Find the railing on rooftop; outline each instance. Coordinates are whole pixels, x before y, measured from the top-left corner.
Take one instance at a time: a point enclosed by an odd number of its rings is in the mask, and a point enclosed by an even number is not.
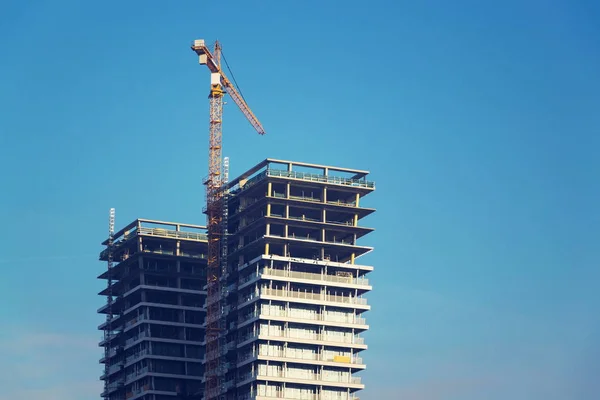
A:
[[[156,228],[140,227],[139,229],[135,228],[123,235],[122,239],[118,240],[113,245],[113,253],[121,248],[129,239],[138,235],[152,236],[155,237],[181,239],[199,241],[207,241],[208,237],[207,234],[201,233],[182,231],[172,230],[161,228]],[[99,258],[105,258],[108,253],[108,248],[102,251]],[[205,256],[191,255],[189,257],[205,258]],[[180,255],[188,255],[183,253]],[[172,253],[165,253],[166,254],[173,254]]]
[[[231,194],[236,194],[253,186],[268,176],[271,177],[280,177],[323,183],[328,183],[347,186],[372,189],[375,189],[375,182],[362,179],[354,179],[335,176],[327,176],[325,175],[275,169],[268,168],[264,171],[249,179],[241,188],[237,188],[231,191]]]
[[[375,188],[375,183],[371,181],[367,181],[364,179],[353,179],[334,176],[327,176],[319,174],[314,174],[301,172],[273,169],[267,169],[266,171],[268,176],[279,177],[283,177],[317,182],[328,183],[357,187]]]
[[[207,234],[201,233],[182,231],[163,229],[165,228],[155,228],[139,227],[139,233],[145,235],[170,238],[183,239],[193,240],[200,241],[207,241]]]

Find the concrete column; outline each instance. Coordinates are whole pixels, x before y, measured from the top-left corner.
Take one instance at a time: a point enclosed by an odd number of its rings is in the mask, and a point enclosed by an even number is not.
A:
[[[266,215],[268,218],[271,214],[271,204],[269,203],[268,202],[266,211]]]
[[[354,227],[358,226],[358,214],[355,214],[354,217],[353,222],[353,226],[356,226]]]
[[[266,230],[265,234],[268,235],[270,235],[270,224],[266,224]]]
[[[322,222],[326,222],[326,211],[324,208],[322,211]]]
[[[267,197],[271,197],[272,195],[272,182],[268,182],[267,189]]]
[[[265,246],[264,254],[267,255],[271,254],[269,252],[269,243],[266,243]]]
[[[288,182],[286,185],[286,198],[289,198],[290,196],[291,188],[291,184]]]
[[[356,205],[354,206],[359,207],[360,194],[358,192],[356,195]]]
[[[327,189],[325,186],[323,189],[323,203],[326,203],[327,201]]]

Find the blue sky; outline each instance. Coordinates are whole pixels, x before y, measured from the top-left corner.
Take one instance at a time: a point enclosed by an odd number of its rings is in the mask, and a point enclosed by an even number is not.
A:
[[[344,1],[252,1],[208,2],[32,0],[2,2],[0,9],[0,217],[3,223],[0,290],[2,327],[0,335],[0,399],[86,400],[100,398],[98,331],[101,282],[94,279],[105,266],[96,259],[107,230],[108,208],[117,207],[117,227],[139,217],[202,223],[203,179],[206,173],[209,74],[188,47],[193,38],[218,39],[247,100],[269,133],[259,138],[230,100],[225,110],[224,141],[233,176],[267,157],[370,169],[378,190],[362,203],[379,210],[363,222],[377,230],[363,241],[377,249],[363,261],[374,266],[371,306],[364,399],[459,400],[586,400],[596,398],[599,388],[600,331],[598,287],[599,180],[600,82],[600,6],[595,1]]]

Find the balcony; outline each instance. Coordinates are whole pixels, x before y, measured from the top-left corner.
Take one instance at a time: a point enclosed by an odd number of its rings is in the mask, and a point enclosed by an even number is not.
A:
[[[118,382],[113,382],[108,384],[107,387],[107,392],[109,392],[109,393],[118,389],[124,386],[124,383],[121,381],[116,381]]]
[[[351,275],[334,275],[313,273],[294,271],[282,270],[265,267],[261,269],[258,273],[254,273],[240,281],[240,284],[247,282],[255,278],[260,277],[269,278],[269,276],[308,280],[325,283],[326,282],[346,284],[354,285],[369,286],[369,282],[368,278],[362,277],[355,277]]]
[[[286,396],[282,390],[281,392],[281,388],[277,387],[278,390],[272,392],[268,394],[253,394],[247,393],[242,395],[238,395],[237,400],[263,400],[278,399],[301,400],[361,400],[353,394],[343,397],[333,397],[330,395],[325,395],[314,393],[306,394],[302,394],[301,397],[294,397]],[[345,392],[341,392],[342,396],[346,394]]]
[[[100,341],[99,346],[103,346],[108,345],[109,342],[116,338],[119,334],[118,332],[116,332],[106,335],[107,334],[103,335],[101,342]]]
[[[126,358],[126,364],[129,364],[141,358],[149,353],[147,349],[144,349]]]
[[[238,382],[246,381],[251,379],[270,380],[274,378],[280,378],[283,380],[288,380],[301,381],[298,383],[304,383],[312,385],[350,385],[363,386],[360,377],[349,375],[345,377],[322,373],[313,373],[313,371],[300,371],[288,368],[282,368],[274,371],[270,370],[263,374],[259,372],[250,372],[239,376]]]
[[[364,346],[365,344],[364,338],[359,336],[335,336],[327,334],[322,334],[311,331],[305,331],[301,333],[295,331],[283,330],[269,332],[265,330],[261,330],[256,334],[251,333],[241,337],[238,343],[242,343],[251,339],[256,339],[268,337],[280,338],[284,340],[286,339],[315,342],[315,341],[322,342],[326,342],[338,345],[357,345]]]
[[[350,314],[343,317],[339,316],[329,316],[325,314],[319,313],[310,314],[306,313],[296,313],[289,309],[285,309],[278,312],[271,310],[268,312],[260,311],[262,312],[252,312],[239,317],[238,323],[241,324],[256,317],[266,319],[269,317],[277,317],[303,320],[309,322],[313,321],[318,322],[328,322],[334,324],[347,324],[366,325],[366,319],[353,314]]]
[[[109,366],[107,370],[101,375],[100,379],[103,380],[107,378],[108,376],[113,374],[123,369],[125,364],[125,360],[120,360]]]
[[[242,363],[247,360],[258,356],[283,358],[299,360],[305,360],[321,362],[331,362],[355,365],[364,365],[362,358],[356,355],[348,356],[343,356],[337,355],[331,356],[320,353],[310,353],[302,352],[300,358],[296,352],[287,348],[274,351],[266,352],[256,351],[252,351],[242,354],[238,358],[238,364]]]
[[[110,358],[116,355],[118,349],[113,347],[112,349],[107,352],[109,353],[105,353],[105,355],[101,358],[100,362],[106,362],[108,357],[109,358]]]
[[[127,328],[131,326],[132,326],[138,322],[148,319],[147,318],[146,316],[142,314],[143,315],[139,315],[132,319],[126,322],[125,327]]]
[[[142,375],[148,372],[149,370],[147,366],[146,366],[131,373],[126,376],[126,382],[129,382]]]
[[[227,391],[232,388],[235,387],[235,379],[231,379],[233,380],[226,381],[223,385],[223,390],[226,391]]]
[[[367,299],[362,297],[356,297],[331,294],[324,292],[317,293],[304,291],[305,292],[281,289],[263,288],[254,293],[251,293],[240,298],[239,305],[258,297],[267,296],[279,297],[291,299],[298,299],[305,300],[326,302],[343,304],[364,306],[368,309],[367,303]]]
[[[138,396],[150,390],[150,386],[147,384],[143,386],[138,388],[132,388],[131,391],[126,393],[126,399],[129,399],[133,397]]]
[[[145,337],[149,337],[150,336],[148,332],[144,331],[143,331],[138,334],[137,335],[126,340],[125,345],[125,346],[129,346],[131,345],[138,340],[139,340]]]

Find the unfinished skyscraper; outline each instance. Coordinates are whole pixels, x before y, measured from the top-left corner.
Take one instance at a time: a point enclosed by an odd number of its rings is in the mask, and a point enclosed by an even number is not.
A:
[[[107,320],[98,328],[104,331],[104,339],[100,344],[106,351],[100,362],[105,364],[105,371],[101,378],[105,383],[103,398],[113,400],[173,400],[189,394],[200,393],[203,389],[202,379],[204,371],[201,360],[204,356],[204,328],[206,292],[202,290],[206,281],[206,257],[207,239],[204,226],[137,219],[113,235],[102,244],[108,247],[100,254],[100,260],[109,262],[109,269],[98,277],[108,282],[107,288],[99,294],[107,297],[107,304],[97,311],[107,315]]]
[[[373,249],[359,244],[358,240],[373,230],[360,225],[361,219],[375,211],[363,206],[363,197],[375,190],[374,183],[367,180],[368,171],[267,159],[228,183],[224,192],[223,235],[221,242],[223,253],[218,295],[219,343],[214,374],[218,377],[215,397],[228,400],[296,399],[301,400],[352,400],[364,386],[355,373],[366,368],[360,355],[367,347],[361,334],[368,329],[363,313],[370,309],[363,295],[372,289],[366,276],[374,267],[359,264],[359,258]],[[105,398],[155,400],[202,399],[208,361],[205,356],[207,239],[203,226],[160,222],[140,219],[129,224],[103,243],[107,247],[99,258],[108,262],[110,269],[101,275],[110,284],[100,293],[110,300],[98,311],[110,317],[99,327],[106,333],[101,345],[105,347]]]
[[[223,286],[221,308],[224,328],[221,337],[220,383],[221,395],[230,400],[264,400],[276,398],[294,399],[349,400],[355,398],[354,392],[364,388],[360,378],[352,375],[366,367],[359,353],[367,348],[361,335],[368,327],[362,314],[370,308],[363,295],[371,289],[366,276],[374,268],[357,263],[357,259],[373,249],[358,244],[357,240],[373,230],[359,225],[360,220],[375,210],[361,206],[361,199],[374,190],[374,183],[366,180],[368,172],[364,171],[295,162],[267,159],[229,183],[227,199],[227,269],[222,276]]]

